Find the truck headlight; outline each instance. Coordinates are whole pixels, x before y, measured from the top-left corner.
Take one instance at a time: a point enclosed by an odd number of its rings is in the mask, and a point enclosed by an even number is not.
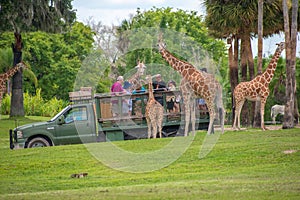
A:
[[[17,133],[17,137],[18,139],[23,138],[23,134],[22,131],[18,130]]]

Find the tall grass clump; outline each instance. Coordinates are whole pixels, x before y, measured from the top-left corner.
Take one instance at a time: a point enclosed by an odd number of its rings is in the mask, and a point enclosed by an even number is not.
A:
[[[45,103],[42,110],[43,115],[41,116],[50,117],[51,117],[55,115],[65,107],[67,106],[68,102],[61,100],[59,100],[55,97],[50,100],[46,102]]]
[[[41,95],[41,89],[37,89],[36,91],[36,95],[35,96],[31,96],[28,92],[24,93],[24,104],[25,114],[29,116],[33,116],[34,115],[38,116],[42,116],[42,110],[44,105],[44,101]]]
[[[67,101],[56,99],[58,98],[54,97],[48,101],[45,101],[41,95],[41,89],[37,89],[36,91],[36,95],[34,96],[30,95],[28,92],[24,93],[24,107],[25,115],[28,116],[39,116],[52,117],[64,108],[68,103]],[[1,111],[1,114],[5,115],[9,115],[10,113],[10,107],[11,97],[10,95],[6,95],[3,99]]]
[[[6,115],[8,115],[10,112],[11,100],[11,96],[6,94],[6,96],[5,94],[2,100],[2,105],[0,109],[1,114]]]

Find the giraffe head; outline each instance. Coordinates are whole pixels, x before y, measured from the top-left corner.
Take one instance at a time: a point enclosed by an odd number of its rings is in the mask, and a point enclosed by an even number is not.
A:
[[[275,44],[279,46],[277,48],[276,51],[280,51],[280,52],[285,49],[285,42],[283,42]]]
[[[143,75],[146,68],[145,64],[142,62],[138,61],[138,63],[136,67],[134,68],[137,69],[137,73],[140,77],[141,76]]]
[[[158,37],[158,44],[157,45],[160,52],[164,50],[165,50],[166,46],[166,44],[163,40],[162,37],[162,33],[160,33]]]
[[[164,50],[165,50],[166,46],[166,43],[162,42],[164,41],[159,41],[157,45],[160,52]]]
[[[21,62],[16,65],[16,66],[18,69],[18,71],[20,71],[28,68],[26,64],[22,61]]]

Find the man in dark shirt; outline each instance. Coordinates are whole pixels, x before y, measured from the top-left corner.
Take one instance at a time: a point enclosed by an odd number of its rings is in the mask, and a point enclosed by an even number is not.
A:
[[[159,74],[158,73],[155,77],[156,79],[153,83],[153,87],[154,93],[161,91],[167,91],[166,84],[162,79],[161,75]],[[162,106],[163,104],[163,98],[162,94],[157,94],[156,96],[155,94],[155,98]]]

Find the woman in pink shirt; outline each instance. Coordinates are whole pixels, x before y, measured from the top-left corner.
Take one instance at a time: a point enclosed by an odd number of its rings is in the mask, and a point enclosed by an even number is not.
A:
[[[123,76],[118,76],[117,81],[112,85],[111,90],[112,96],[114,95],[118,96],[118,95],[123,93],[124,91],[123,87],[122,87],[124,80]],[[112,103],[112,110],[114,118],[115,116],[119,116],[121,114],[119,110],[118,101],[117,99],[111,101]]]

